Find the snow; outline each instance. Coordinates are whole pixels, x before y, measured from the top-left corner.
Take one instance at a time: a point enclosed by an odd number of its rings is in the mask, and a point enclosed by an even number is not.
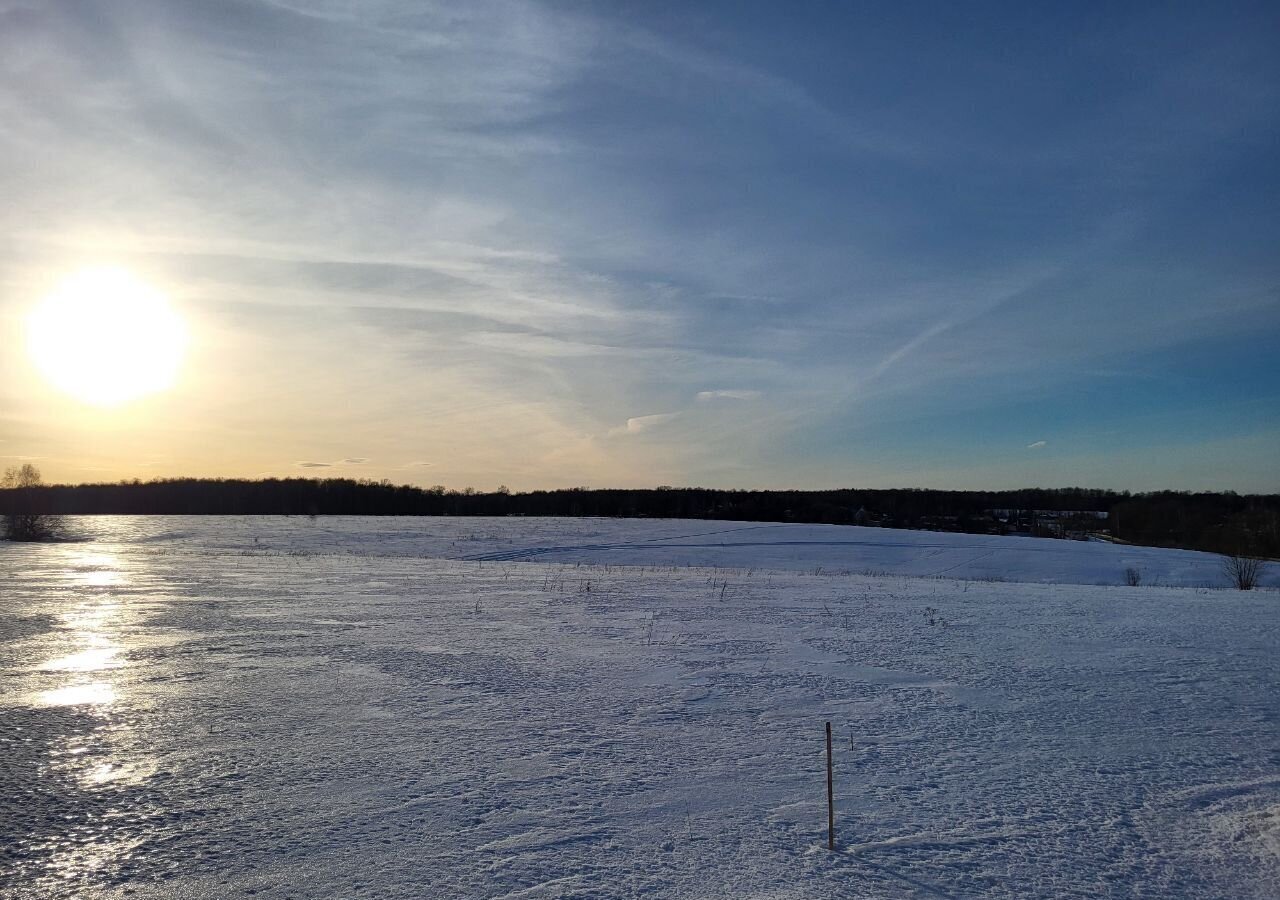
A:
[[[507,518],[217,517],[99,517],[82,519],[80,530],[110,540],[130,540],[167,547],[193,547],[261,553],[408,556],[500,562],[521,560],[590,564],[690,566],[950,578],[972,580],[1116,585],[1125,583],[1126,568],[1138,569],[1145,585],[1225,587],[1220,558],[1212,554],[1107,543],[898,530],[850,526],[677,520],[577,518]],[[1280,566],[1269,567],[1262,584],[1280,587]]]
[[[1280,593],[1225,591],[1213,556],[1115,545],[817,526],[645,520],[464,519],[100,518],[75,523],[94,540],[64,545],[0,545],[0,886],[9,897],[229,897],[1271,897],[1280,878]],[[838,850],[826,851],[823,722],[834,723]],[[1127,566],[1143,569],[1144,586],[1123,586]]]

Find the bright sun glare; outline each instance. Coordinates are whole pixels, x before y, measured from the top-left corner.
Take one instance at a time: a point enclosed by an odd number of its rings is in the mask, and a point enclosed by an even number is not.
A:
[[[86,403],[110,408],[165,389],[175,382],[188,340],[183,321],[161,293],[122,268],[93,268],[70,275],[32,311],[27,324],[28,347],[33,362],[46,379],[58,389]]]

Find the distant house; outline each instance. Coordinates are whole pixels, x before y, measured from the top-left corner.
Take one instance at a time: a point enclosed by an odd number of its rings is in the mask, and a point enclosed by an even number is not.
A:
[[[1108,533],[1107,522],[1108,512],[1104,510],[1054,510],[1032,509],[991,509],[986,511],[999,522],[1007,523],[1010,529],[1023,534],[1084,540],[1092,534]]]
[[[885,514],[867,510],[865,506],[860,506],[851,512],[851,521],[854,525],[874,527],[885,527],[885,526],[890,517]]]

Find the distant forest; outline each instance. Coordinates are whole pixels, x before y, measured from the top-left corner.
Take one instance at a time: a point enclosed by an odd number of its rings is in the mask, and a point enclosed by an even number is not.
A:
[[[1166,492],[1134,494],[1084,488],[1030,489],[1006,491],[953,491],[922,489],[724,490],[697,488],[612,489],[575,488],[517,493],[502,489],[492,492],[398,485],[385,481],[292,478],[288,479],[171,479],[104,484],[54,485],[0,491],[0,514],[27,510],[50,514],[353,515],[650,517],[849,524],[976,533],[1027,533],[1053,537],[1104,535],[1132,543],[1280,557],[1280,495]]]

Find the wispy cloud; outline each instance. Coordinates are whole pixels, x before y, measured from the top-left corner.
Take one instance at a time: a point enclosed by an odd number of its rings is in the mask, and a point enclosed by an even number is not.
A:
[[[677,412],[670,413],[654,414],[629,418],[624,426],[611,430],[611,434],[635,435],[677,419],[681,414]]]
[[[1038,440],[1027,445],[1027,449],[1035,450],[1043,448],[1047,446],[1047,441],[1043,440]]]
[[[713,390],[701,391],[696,394],[696,399],[700,402],[708,402],[721,399],[738,400],[750,400],[759,399],[762,395],[761,391],[738,389]]]
[[[333,464],[329,463],[308,461],[296,462],[296,466],[300,468],[325,468],[332,467]]]

